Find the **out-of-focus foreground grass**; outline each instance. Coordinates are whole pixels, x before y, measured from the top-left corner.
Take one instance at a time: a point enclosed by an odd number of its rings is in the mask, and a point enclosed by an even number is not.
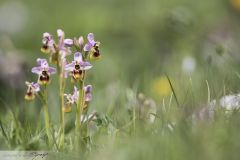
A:
[[[93,85],[93,100],[89,107],[89,111],[97,111],[100,115],[102,121],[92,135],[91,142],[86,155],[89,159],[218,159],[239,159],[240,140],[240,116],[237,110],[230,113],[221,108],[217,102],[214,108],[214,116],[209,112],[200,114],[202,108],[211,106],[214,100],[218,101],[224,95],[235,94],[239,92],[240,47],[240,0],[227,1],[223,0],[200,1],[184,0],[118,0],[114,1],[106,0],[96,1],[92,0],[52,1],[45,0],[37,1],[26,0],[10,1],[0,0],[0,7],[0,74],[1,84],[0,97],[2,126],[12,141],[7,146],[3,131],[0,137],[1,149],[11,149],[30,150],[49,149],[41,141],[42,132],[41,105],[37,102],[28,103],[23,100],[25,87],[24,80],[37,80],[30,72],[36,57],[47,57],[40,52],[42,33],[46,32],[55,33],[58,28],[64,29],[67,37],[71,38],[76,35],[86,36],[91,31],[101,43],[102,60],[93,64],[93,68],[89,73],[88,82]],[[150,123],[137,113],[133,114],[133,108],[138,108],[142,106],[138,97],[140,92],[156,102],[155,123]],[[51,118],[56,125],[59,119],[58,106],[57,84],[52,83],[49,89],[51,105],[50,110]],[[74,124],[74,113],[66,115],[67,127],[67,144],[66,152],[71,151],[71,128]],[[24,128],[16,135],[14,120],[11,109]],[[175,94],[174,96],[166,76],[170,77]],[[66,91],[71,92],[71,86]],[[52,82],[56,81],[53,76]],[[177,98],[179,104],[175,103]]]

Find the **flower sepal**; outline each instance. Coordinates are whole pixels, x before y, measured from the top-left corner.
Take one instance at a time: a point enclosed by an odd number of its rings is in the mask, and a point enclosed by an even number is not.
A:
[[[81,35],[77,40],[76,36],[74,39],[74,45],[78,51],[82,51],[84,46],[84,39]]]

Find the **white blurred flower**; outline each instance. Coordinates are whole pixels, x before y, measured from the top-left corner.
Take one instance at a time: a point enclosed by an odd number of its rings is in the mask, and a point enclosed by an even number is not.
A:
[[[194,72],[194,71],[196,67],[196,62],[194,58],[192,57],[188,57],[190,56],[186,57],[185,57],[182,62],[182,70],[185,72],[190,73]]]
[[[209,108],[214,109],[217,105],[226,110],[227,111],[231,111],[236,109],[240,109],[240,94],[233,94],[231,95],[226,95],[220,98],[218,101],[214,99],[214,100],[211,101],[208,107]]]
[[[218,100],[215,99],[211,101],[208,105],[200,108],[192,115],[192,118],[194,123],[198,120],[206,120],[210,122],[214,120],[215,110],[216,107],[218,106],[225,110],[226,115],[227,114],[231,114],[233,110],[238,109],[240,109],[240,94],[237,94],[233,95],[227,95],[222,97]]]
[[[239,109],[240,107],[240,94],[236,95],[227,95],[222,97],[219,101],[219,103],[221,107],[227,109],[225,110],[230,110]]]

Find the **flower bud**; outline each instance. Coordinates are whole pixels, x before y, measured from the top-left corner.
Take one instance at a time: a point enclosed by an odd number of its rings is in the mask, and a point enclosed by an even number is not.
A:
[[[83,46],[84,42],[84,40],[82,36],[80,36],[78,40],[78,42],[79,46]]]

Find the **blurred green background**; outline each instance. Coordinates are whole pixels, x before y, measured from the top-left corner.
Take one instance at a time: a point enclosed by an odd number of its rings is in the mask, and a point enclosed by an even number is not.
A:
[[[60,28],[64,30],[67,38],[85,36],[90,32],[95,33],[95,38],[101,42],[102,60],[93,63],[94,67],[89,73],[88,82],[93,85],[94,91],[90,110],[96,110],[101,113],[111,112],[113,108],[126,108],[126,90],[130,88],[138,93],[142,92],[156,101],[157,106],[161,106],[163,99],[170,96],[171,89],[165,75],[169,76],[181,104],[188,106],[195,107],[207,103],[207,81],[210,87],[211,99],[218,98],[226,94],[238,93],[240,86],[239,80],[240,58],[240,0],[204,0],[200,1],[188,0],[68,0],[51,1],[47,0],[0,0],[0,53],[2,57],[0,61],[0,70],[1,88],[0,92],[1,102],[4,105],[8,104],[12,105],[17,104],[25,105],[22,99],[25,87],[24,80],[33,81],[38,78],[30,73],[32,67],[36,65],[35,58],[48,56],[40,52],[42,33],[49,32],[56,37],[56,30]],[[52,91],[50,96],[54,100],[57,96],[57,84],[53,83],[50,87]],[[58,108],[57,101],[51,101],[54,110]],[[72,93],[72,87],[68,86],[67,91]],[[52,118],[58,121],[58,114]],[[57,79],[53,75],[53,82]],[[145,149],[137,148],[141,152]],[[147,143],[155,141],[151,139]]]
[[[101,41],[101,50],[103,54],[102,61],[95,64],[94,71],[91,71],[91,78],[97,86],[103,88],[110,84],[119,81],[124,81],[130,88],[137,82],[139,89],[150,93],[152,88],[152,84],[165,74],[171,76],[176,86],[180,90],[189,84],[189,78],[191,77],[196,90],[202,89],[206,79],[211,79],[211,83],[216,89],[217,93],[226,82],[236,82],[238,79],[235,72],[238,72],[239,52],[239,11],[240,5],[238,0],[227,1],[223,0],[202,1],[197,2],[189,0],[183,0],[179,1],[175,0],[130,0],[132,1],[122,0],[113,1],[105,0],[98,1],[90,0],[85,0],[67,1],[60,0],[56,2],[50,1],[43,1],[20,0],[16,1],[0,1],[0,17],[1,51],[4,53],[9,51],[9,45],[5,44],[12,42],[15,49],[22,52],[17,56],[26,58],[27,65],[33,66],[37,57],[44,57],[45,55],[40,53],[42,33],[49,32],[56,36],[56,31],[59,27],[66,32],[66,36],[70,38],[82,35],[85,36],[90,32],[95,33],[97,40]],[[236,91],[238,83],[227,83],[227,89]],[[5,42],[7,40],[11,42]]]

